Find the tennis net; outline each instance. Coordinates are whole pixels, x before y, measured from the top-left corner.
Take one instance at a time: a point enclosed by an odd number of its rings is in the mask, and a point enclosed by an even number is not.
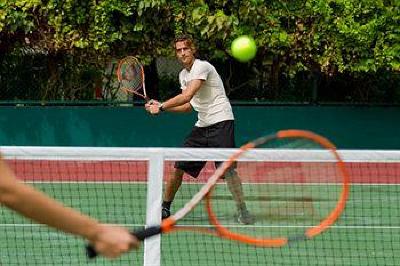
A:
[[[184,232],[163,235],[148,239],[141,249],[112,261],[101,258],[89,262],[85,255],[83,241],[29,221],[4,208],[0,208],[0,248],[2,265],[207,265],[400,265],[400,151],[351,151],[340,151],[351,178],[351,193],[344,213],[338,222],[331,229],[314,239],[279,248],[258,248],[206,235]],[[178,160],[193,161],[222,161],[233,153],[234,149],[189,149],[155,148],[11,147],[1,147],[7,161],[20,178],[70,206],[76,208],[105,222],[119,224],[138,229],[145,225],[157,224],[160,220],[160,209],[163,181],[173,173],[173,162]],[[294,223],[284,215],[277,216],[271,213],[271,230],[279,231],[286,227],[305,227],[309,221],[308,217],[295,209],[303,205],[296,197],[296,190],[284,195],[279,194],[281,183],[278,174],[268,185],[268,202],[282,209],[281,202],[291,202],[289,213],[302,217]],[[186,178],[176,197],[172,209],[176,210],[190,198],[214,171],[214,164],[208,163],[198,179]],[[268,163],[268,169],[306,159],[318,163],[322,160],[308,151],[299,151],[291,155],[284,153],[272,156],[279,166]],[[201,205],[193,213],[183,220],[182,224],[205,226],[208,221]],[[246,155],[243,168],[249,163],[258,164],[269,158],[271,151],[259,151]],[[282,183],[293,183],[294,188],[301,180],[287,180]],[[263,169],[259,167],[252,174],[257,175]],[[317,196],[311,204],[320,204]]]

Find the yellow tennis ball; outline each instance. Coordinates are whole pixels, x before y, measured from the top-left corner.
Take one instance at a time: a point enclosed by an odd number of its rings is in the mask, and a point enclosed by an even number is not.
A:
[[[254,58],[255,54],[256,56],[257,48],[256,43],[252,37],[245,35],[244,35],[237,38],[232,42],[231,47],[232,56],[236,59],[241,62],[246,62]]]

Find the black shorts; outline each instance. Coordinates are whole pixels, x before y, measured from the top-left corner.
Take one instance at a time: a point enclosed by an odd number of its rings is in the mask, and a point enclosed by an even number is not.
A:
[[[186,138],[184,142],[183,147],[201,148],[235,148],[234,124],[234,120],[226,120],[207,127],[193,127],[192,131]],[[206,163],[206,161],[177,161],[175,164],[175,168],[180,169],[191,176],[196,178],[199,174]],[[215,162],[217,168],[222,162]]]

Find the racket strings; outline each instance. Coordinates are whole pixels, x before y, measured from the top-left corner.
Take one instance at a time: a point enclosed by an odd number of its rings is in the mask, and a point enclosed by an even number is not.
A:
[[[127,63],[122,65],[121,70],[121,74],[122,78],[121,82],[123,87],[128,88],[132,90],[137,90],[141,88],[142,86],[143,81],[142,77],[141,68],[142,67]]]
[[[117,70],[117,75],[122,87],[122,89],[125,89],[129,91],[136,91],[136,92],[142,89],[143,90],[144,79],[143,68],[143,67],[136,58],[130,57],[123,59],[119,64],[119,66]]]
[[[237,162],[237,171],[240,181],[233,185],[228,182],[217,185],[211,195],[212,209],[219,223],[233,233],[243,234],[255,238],[270,239],[280,237],[290,237],[304,234],[308,228],[318,225],[335,207],[341,191],[341,175],[332,154],[332,162],[321,162],[307,161],[303,162],[289,161],[275,161]],[[269,141],[259,148],[290,149],[290,150],[309,149],[330,153],[318,144],[310,140],[299,138],[281,139]],[[254,223],[244,224],[240,219],[246,212],[254,218]]]

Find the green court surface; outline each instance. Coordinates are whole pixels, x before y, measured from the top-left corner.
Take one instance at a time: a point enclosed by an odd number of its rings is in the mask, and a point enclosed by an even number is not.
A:
[[[210,236],[188,232],[171,233],[163,236],[161,244],[161,265],[324,265],[400,265],[400,209],[398,205],[400,201],[400,186],[396,184],[389,185],[377,184],[353,184],[345,212],[339,221],[330,230],[311,240],[299,242],[280,248],[258,248]],[[3,208],[0,215],[0,259],[1,265],[143,265],[143,248],[114,261],[99,258],[89,262],[84,253],[84,241],[68,235],[33,224]],[[67,204],[107,222],[122,224],[135,228],[143,226],[145,218],[146,188],[145,183],[113,182],[102,183],[86,182],[43,183],[34,185]],[[283,232],[288,228],[302,228],[311,221],[307,219],[291,221],[282,216],[277,218],[270,215],[271,220],[268,226],[270,231]],[[201,226],[207,224],[203,207],[200,206],[181,223]],[[196,185],[184,184],[178,194],[174,204],[177,209],[196,189]],[[283,195],[270,195],[269,201],[272,205],[285,200]],[[317,201],[324,198],[325,191],[321,189],[321,195],[315,196],[313,204],[322,207],[325,203]],[[221,198],[226,201],[227,211],[232,209],[230,200]],[[286,196],[291,199],[296,198],[292,191]],[[270,191],[279,191],[276,187]]]

